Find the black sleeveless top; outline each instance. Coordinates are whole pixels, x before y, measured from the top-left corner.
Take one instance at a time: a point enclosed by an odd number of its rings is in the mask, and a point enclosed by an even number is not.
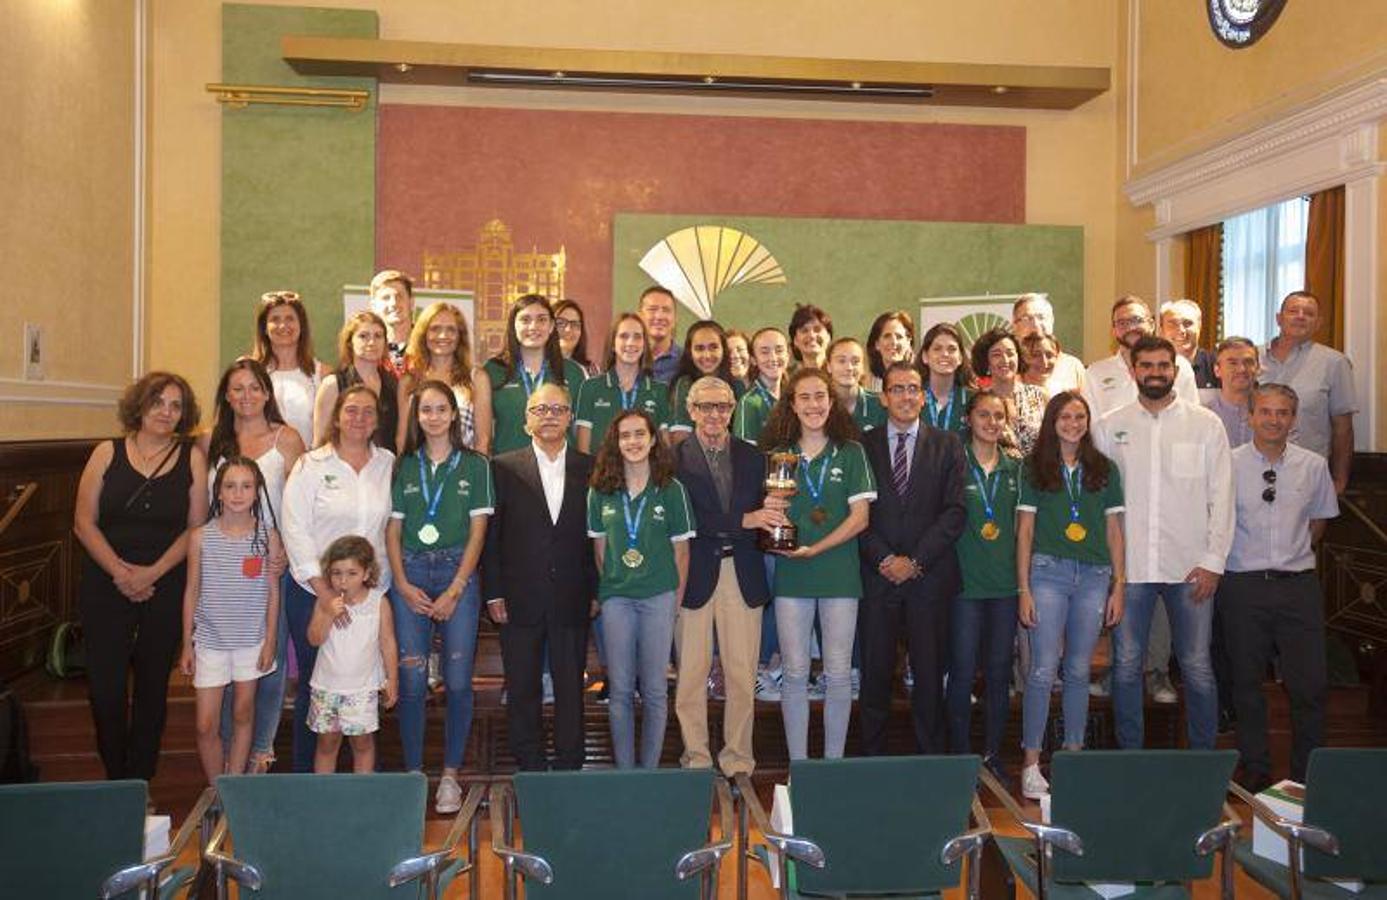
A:
[[[382,366],[378,370],[381,381],[381,395],[378,395],[378,424],[371,441],[377,446],[395,453],[398,418],[398,380],[388,368]],[[354,364],[338,368],[335,373],[339,395],[350,387],[364,383]]]
[[[113,458],[105,474],[99,499],[97,525],[111,547],[123,560],[138,565],[153,564],[188,527],[189,499],[193,477],[190,464],[191,444],[184,441],[175,451],[176,461],[171,469],[155,478],[148,479],[133,468],[128,458],[125,439],[115,439],[113,443]]]

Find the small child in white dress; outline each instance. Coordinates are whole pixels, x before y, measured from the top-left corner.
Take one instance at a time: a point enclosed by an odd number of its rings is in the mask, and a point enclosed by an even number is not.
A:
[[[379,729],[378,702],[390,709],[398,699],[398,653],[390,604],[382,601],[385,592],[376,587],[380,571],[373,548],[365,538],[347,535],[330,544],[320,564],[335,594],[330,598],[319,598],[308,627],[308,642],[320,648],[311,677],[311,697],[307,726],[318,734],[313,771],[327,774],[336,770],[343,735],[347,736],[352,749],[354,773],[368,773],[375,770],[375,732]]]

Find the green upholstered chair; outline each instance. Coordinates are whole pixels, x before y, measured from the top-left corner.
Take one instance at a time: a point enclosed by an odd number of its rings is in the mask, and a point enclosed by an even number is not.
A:
[[[42,783],[0,786],[0,895],[52,898],[137,898],[143,889],[148,897],[168,898],[194,874],[190,867],[170,868],[191,838],[214,796],[209,788],[188,815],[166,854],[144,862],[147,785],[143,780],[120,781],[77,783]]]
[[[242,897],[253,896],[262,900],[284,900],[396,898],[423,896],[435,900],[460,872],[470,871],[473,898],[477,896],[476,853],[476,814],[486,790],[481,784],[470,787],[441,850],[423,852],[427,780],[418,772],[362,774],[292,774],[218,777],[217,786],[225,815],[203,856],[216,872],[219,898],[227,896],[228,878],[240,884]],[[469,856],[455,858],[464,829],[469,831]],[[223,848],[228,833],[233,846],[229,852]]]
[[[1128,896],[1142,900],[1185,900],[1191,896],[1189,882],[1212,876],[1214,851],[1222,852],[1221,897],[1232,900],[1233,870],[1230,852],[1238,822],[1225,807],[1226,786],[1237,760],[1236,751],[1158,750],[1060,752],[1053,755],[1051,766],[1051,825],[1031,821],[1010,796],[987,772],[982,780],[1032,837],[995,839],[1010,869],[1039,900],[1075,900],[1100,897],[1089,883],[1135,883],[1136,891]]]
[[[1288,867],[1252,853],[1250,842],[1239,842],[1235,850],[1237,861],[1248,875],[1281,898],[1360,898],[1387,898],[1387,830],[1382,821],[1387,805],[1387,749],[1320,748],[1313,751],[1308,760],[1303,823],[1288,822],[1234,784],[1229,788],[1252,806],[1253,812],[1288,842]],[[1363,890],[1356,892],[1335,885],[1332,880],[1363,881]],[[1302,848],[1304,864],[1299,865]]]
[[[775,848],[781,898],[817,896],[841,897],[870,896],[936,898],[947,888],[959,886],[962,873],[961,857],[970,857],[965,896],[976,898],[980,855],[989,827],[981,807],[973,802],[980,761],[977,756],[908,756],[828,760],[800,760],[791,762],[789,787],[795,835],[775,833],[748,777],[739,776],[736,783],[744,806],[769,846]],[[968,831],[971,810],[979,827]],[[768,864],[768,853],[757,857]]]
[[[526,898],[563,898],[567,900],[659,900],[663,898],[711,898],[716,896],[719,861],[732,848],[733,806],[730,789],[710,770],[659,769],[516,773],[512,788],[499,783],[492,786],[490,811],[493,852],[503,861],[505,898],[514,900],[518,877],[524,876]],[[719,830],[716,841],[710,837],[710,806],[716,802]],[[523,851],[514,845],[514,824],[518,818],[523,836]]]

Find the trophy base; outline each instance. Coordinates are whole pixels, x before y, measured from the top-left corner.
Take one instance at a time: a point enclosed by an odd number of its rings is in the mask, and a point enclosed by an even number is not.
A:
[[[776,526],[768,531],[762,531],[758,539],[758,545],[762,552],[787,552],[795,550],[799,546],[797,538],[797,529],[793,524],[784,526]]]

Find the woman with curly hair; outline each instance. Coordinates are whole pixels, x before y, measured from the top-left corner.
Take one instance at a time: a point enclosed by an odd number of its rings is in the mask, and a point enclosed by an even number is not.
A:
[[[490,449],[492,416],[490,380],[485,371],[473,366],[469,328],[461,310],[449,303],[435,302],[426,308],[415,322],[405,349],[400,393],[403,407],[419,385],[428,380],[437,380],[450,386],[457,402],[461,438],[464,446],[485,455]],[[400,416],[396,446],[403,448],[410,423],[409,416]]]
[[[599,598],[610,687],[608,711],[616,767],[658,768],[666,728],[668,688],[665,681],[677,612],[688,576],[688,540],[694,536],[694,519],[685,489],[675,477],[672,455],[659,439],[657,423],[648,412],[637,408],[620,411],[606,430],[595,458],[587,504],[588,532],[592,539],[599,578]],[[636,758],[633,694],[639,684],[642,710],[640,752]]]
[[[1006,443],[1015,448],[1023,455],[1029,454],[1034,447],[1048,397],[1045,388],[1024,382],[1027,365],[1015,336],[1007,326],[1001,326],[984,333],[974,344],[971,352],[973,372],[977,377],[989,379],[989,389],[1007,406],[1008,432]]]

